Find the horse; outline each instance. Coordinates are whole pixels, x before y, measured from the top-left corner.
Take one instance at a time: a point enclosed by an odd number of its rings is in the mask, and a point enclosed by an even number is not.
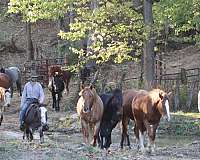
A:
[[[132,113],[134,117],[135,123],[134,131],[139,143],[139,148],[143,153],[144,149],[144,132],[147,131],[147,134],[149,139],[148,144],[149,150],[150,152],[154,152],[155,148],[155,142],[156,131],[160,121],[161,117],[166,117],[167,121],[170,121],[169,104],[169,95],[172,93],[167,93],[160,89],[154,89],[144,94],[140,94],[140,93],[136,95],[132,102]]]
[[[33,134],[37,129],[39,132],[40,138],[40,142],[43,143],[44,141],[44,136],[43,131],[47,131],[49,128],[47,124],[47,110],[44,105],[36,103],[33,103],[32,105],[31,103],[26,112],[25,121],[25,127],[24,132],[23,139],[27,138],[27,140],[32,141],[33,139]]]
[[[119,89],[117,88],[111,91],[100,95],[102,101],[104,105],[104,111],[100,126],[100,130],[101,146],[102,150],[104,148],[108,149],[110,147],[111,143],[111,135],[112,131],[116,126],[119,121],[121,121],[123,112],[122,103],[123,102],[122,91]],[[105,144],[104,141],[104,137],[105,139]]]
[[[2,87],[0,87],[0,117],[1,115],[0,120],[0,127],[3,120],[3,113],[5,109],[5,107],[11,106],[10,105],[11,95],[10,91]]]
[[[130,141],[128,133],[128,129],[127,127],[130,120],[134,120],[134,118],[132,112],[132,101],[133,99],[138,93],[143,94],[147,93],[147,91],[143,90],[130,89],[123,91],[123,109],[122,126],[122,132],[120,145],[122,149],[123,148],[123,144],[126,137],[128,147],[131,148],[130,145]]]
[[[50,80],[55,74],[57,72],[61,77],[64,82],[65,88],[65,93],[67,90],[67,95],[69,92],[69,84],[72,74],[70,71],[66,70],[62,70],[61,67],[62,66],[57,65],[54,65],[50,66],[48,75]]]
[[[80,69],[80,75],[79,75],[81,80],[81,84],[85,84],[86,80],[87,82],[88,77],[90,77],[91,73],[96,71],[97,70],[97,66],[96,62],[93,61],[89,63],[84,66],[84,67]]]
[[[2,87],[6,89],[9,89],[11,86],[12,85],[11,80],[8,75],[7,75],[4,73],[0,73],[0,87]]]
[[[7,68],[1,68],[1,72],[7,74],[9,77],[11,81],[11,95],[13,98],[13,86],[16,82],[17,89],[19,93],[20,96],[22,96],[21,81],[21,72],[19,68],[17,67],[11,67]]]
[[[55,111],[60,111],[60,105],[59,105],[62,95],[63,90],[64,92],[64,85],[65,87],[64,82],[61,74],[60,76],[59,73],[56,72],[54,76],[52,77],[51,78],[49,81],[48,87],[52,94],[53,103],[52,108],[55,108]]]
[[[84,142],[88,144],[90,136],[93,136],[93,141],[90,143],[94,146],[96,146],[96,140],[98,140],[99,145],[100,143],[100,139],[98,135],[99,135],[100,124],[103,114],[104,109],[102,100],[101,99],[96,92],[95,88],[92,85],[84,87],[85,86],[81,85],[81,90],[79,93],[80,98],[78,99],[77,106],[77,112],[80,118],[82,129],[83,138]]]

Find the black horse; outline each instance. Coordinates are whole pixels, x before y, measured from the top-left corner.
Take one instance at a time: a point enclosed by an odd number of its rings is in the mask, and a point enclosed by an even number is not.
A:
[[[81,83],[84,84],[85,84],[85,83],[91,75],[93,73],[97,71],[97,66],[96,62],[92,61],[92,62],[86,64],[80,71],[80,75]]]
[[[52,94],[53,102],[53,103],[52,107],[55,108],[55,111],[60,111],[60,106],[59,104],[62,96],[62,92],[64,91],[65,86],[62,76],[58,74],[55,74],[54,76],[49,79],[49,83],[48,87]]]
[[[111,135],[112,131],[116,126],[119,121],[121,121],[123,113],[122,103],[123,101],[122,95],[122,91],[119,89],[114,89],[113,91],[106,93],[100,95],[102,101],[104,105],[104,111],[100,126],[100,132],[101,146],[102,150],[104,148],[109,148],[111,144]],[[104,143],[104,139],[105,137],[105,141]]]
[[[47,109],[43,106],[37,103],[32,103],[28,108],[26,112],[25,122],[25,126],[23,138],[24,139],[26,135],[26,138],[30,141],[34,140],[33,139],[33,135],[34,131],[38,130],[38,131],[40,135],[40,142],[43,143],[44,141],[44,136],[43,131],[44,131],[48,130],[47,119]]]

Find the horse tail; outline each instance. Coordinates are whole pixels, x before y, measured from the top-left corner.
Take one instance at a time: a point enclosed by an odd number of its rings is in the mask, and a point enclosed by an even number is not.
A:
[[[22,96],[21,85],[22,81],[21,83],[21,79],[22,77],[21,72],[19,68],[17,68],[18,76],[18,78],[16,82],[17,88],[19,92],[20,96]]]

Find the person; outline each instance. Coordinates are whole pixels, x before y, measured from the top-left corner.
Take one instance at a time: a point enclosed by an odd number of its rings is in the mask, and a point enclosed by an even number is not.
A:
[[[23,90],[21,99],[20,112],[20,117],[19,115],[20,121],[20,130],[22,130],[23,131],[25,126],[24,125],[25,116],[26,112],[27,109],[30,104],[35,103],[43,104],[45,98],[44,91],[41,84],[38,82],[37,81],[38,76],[34,73],[36,72],[32,72],[31,75],[29,82],[26,83]]]

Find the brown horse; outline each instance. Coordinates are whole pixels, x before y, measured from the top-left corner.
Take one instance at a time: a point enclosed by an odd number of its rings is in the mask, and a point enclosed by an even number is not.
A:
[[[57,65],[54,65],[50,66],[48,75],[50,80],[51,80],[53,76],[55,76],[56,71],[58,75],[62,77],[61,78],[63,79],[65,85],[65,89],[67,92],[68,94],[69,92],[69,84],[72,74],[70,71],[66,70],[62,70],[61,66]]]
[[[11,92],[10,94],[9,90],[4,89],[6,88],[0,87],[0,117],[1,115],[0,120],[0,127],[3,120],[3,113],[5,109],[5,107],[9,106],[10,104],[11,96]]]
[[[100,124],[102,117],[104,109],[103,107],[103,103],[101,99],[97,94],[95,89],[94,89],[92,85],[88,86],[90,87],[83,87],[82,85],[81,89],[80,94],[79,92],[80,97],[77,104],[77,112],[80,118],[81,122],[83,137],[85,143],[89,143],[89,137],[92,136],[93,136],[93,140],[92,145],[95,146],[96,146],[96,141],[98,137],[98,142],[100,145],[100,140],[98,134],[99,134]]]
[[[122,127],[122,132],[121,141],[120,145],[122,149],[123,147],[124,140],[126,137],[127,141],[127,145],[129,146],[130,149],[130,142],[128,133],[128,129],[127,127],[130,120],[134,120],[134,118],[132,112],[132,101],[135,96],[139,93],[143,93],[144,94],[148,92],[144,90],[129,89],[129,90],[124,91],[123,94],[123,110]]]
[[[149,152],[154,151],[155,147],[155,143],[154,142],[156,134],[156,130],[159,124],[160,120],[162,116],[166,116],[166,117],[168,121],[170,120],[169,107],[169,97],[168,99],[169,94],[159,89],[154,89],[146,93],[140,93],[136,95],[132,102],[132,111],[134,118],[135,122],[135,126],[134,130],[136,137],[139,141],[139,150],[140,148],[143,153],[144,149],[144,132],[147,131],[149,142],[148,141]]]
[[[6,89],[9,89],[10,88],[12,84],[11,79],[8,77],[9,76],[4,73],[0,73],[0,87],[2,87]]]

